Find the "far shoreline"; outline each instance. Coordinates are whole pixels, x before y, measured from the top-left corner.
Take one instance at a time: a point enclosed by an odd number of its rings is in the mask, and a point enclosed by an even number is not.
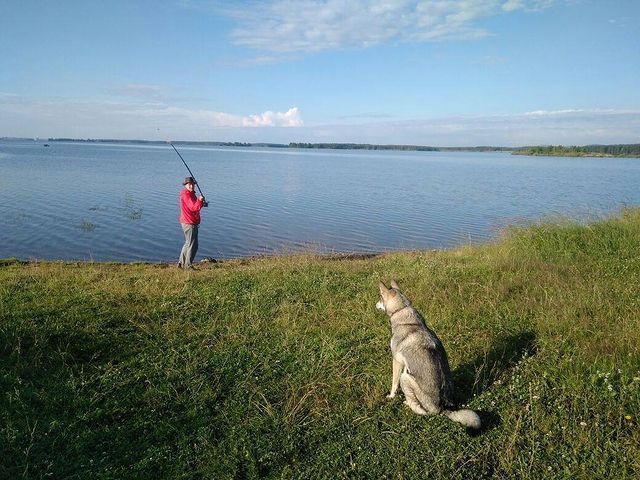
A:
[[[109,144],[120,143],[136,145],[164,145],[171,143],[176,145],[189,146],[274,148],[285,149],[306,149],[321,150],[325,149],[340,150],[371,150],[394,151],[447,152],[505,152],[514,155],[538,156],[577,157],[610,158],[640,158],[640,144],[594,144],[579,146],[549,145],[527,146],[516,147],[510,146],[496,146],[488,145],[455,147],[401,144],[377,144],[342,142],[312,143],[300,142],[280,143],[258,142],[216,141],[190,141],[178,140],[172,141],[129,139],[106,139],[53,137],[43,138],[0,137],[1,140],[72,143],[94,143]]]

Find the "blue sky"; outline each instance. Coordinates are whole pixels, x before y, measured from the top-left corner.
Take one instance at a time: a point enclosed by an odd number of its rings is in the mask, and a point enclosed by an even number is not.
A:
[[[392,143],[447,146],[620,143],[640,143],[640,2],[636,0],[441,0],[432,1],[314,0],[217,1],[195,0],[153,1],[3,1],[0,6],[0,136],[197,140],[265,142],[323,142]]]

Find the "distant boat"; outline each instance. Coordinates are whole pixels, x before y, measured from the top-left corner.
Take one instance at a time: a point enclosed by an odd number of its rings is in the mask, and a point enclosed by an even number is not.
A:
[[[48,147],[51,145],[48,144],[44,144],[44,147]]]

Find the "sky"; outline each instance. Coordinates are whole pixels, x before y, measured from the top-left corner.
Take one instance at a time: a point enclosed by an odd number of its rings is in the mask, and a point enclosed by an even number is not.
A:
[[[288,143],[293,142],[339,142],[454,146],[640,143],[640,0],[273,0],[228,2],[212,0],[86,0],[70,1],[0,0],[0,137],[51,137]]]

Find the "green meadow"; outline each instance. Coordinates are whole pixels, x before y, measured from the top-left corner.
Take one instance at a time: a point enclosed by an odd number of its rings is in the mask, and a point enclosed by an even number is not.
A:
[[[612,217],[585,224],[561,219],[508,230],[491,244],[466,246],[451,250],[388,253],[372,257],[297,255],[225,261],[188,273],[166,265],[2,261],[0,267],[0,478],[113,479],[167,478],[172,479],[280,478],[284,479],[415,478],[471,479],[482,478],[636,479],[640,475],[640,209],[627,209]],[[456,401],[479,412],[484,428],[474,435],[442,416],[420,417],[403,405],[401,394],[392,401],[385,398],[391,384],[390,329],[387,317],[375,309],[379,281],[396,280],[446,346],[456,385]]]

